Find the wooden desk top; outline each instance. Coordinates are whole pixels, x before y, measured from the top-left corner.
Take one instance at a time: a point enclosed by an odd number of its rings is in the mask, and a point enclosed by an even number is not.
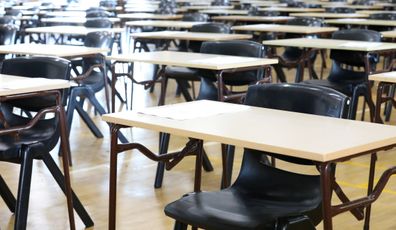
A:
[[[252,35],[246,34],[234,34],[212,33],[190,32],[182,31],[161,31],[157,32],[150,32],[132,33],[130,36],[134,38],[158,39],[162,39],[171,40],[176,39],[180,40],[201,41],[214,41],[231,40],[235,40],[248,39],[252,38]]]
[[[40,78],[32,78],[16,76],[10,75],[0,74],[0,96],[7,96],[11,95],[27,93],[65,88],[71,87],[69,81],[64,80]]]
[[[51,56],[64,57],[71,57],[91,55],[95,54],[108,52],[110,50],[103,48],[95,48],[82,46],[64,45],[54,45],[42,44],[24,43],[22,44],[4,45],[0,45],[0,53],[5,54],[35,55]]]
[[[102,31],[106,31],[110,33],[119,33],[117,34],[124,32],[125,29],[121,28],[91,28],[80,26],[51,26],[47,27],[39,27],[29,28],[25,30],[28,33],[44,33],[59,34],[80,35],[86,35],[91,32]]]
[[[323,12],[326,10],[322,8],[308,8],[290,7],[267,7],[265,8],[259,8],[259,11],[270,11],[287,12]]]
[[[198,12],[208,14],[225,15],[247,15],[248,13],[248,11],[246,10],[229,10],[223,9],[225,10],[218,9],[220,10],[213,9],[210,9],[206,10],[201,10]]]
[[[133,26],[140,27],[147,26],[158,27],[162,27],[169,28],[167,27],[176,28],[182,28],[189,29],[193,27],[195,25],[207,23],[208,22],[200,22],[182,21],[162,20],[143,20],[141,21],[129,21],[124,24],[127,26]]]
[[[46,12],[45,14],[46,16],[55,17],[86,17],[86,12],[84,11],[56,11],[52,12]]]
[[[264,66],[278,63],[278,59],[256,58],[235,56],[223,55],[210,54],[196,53],[187,52],[167,51],[155,51],[157,52],[136,53],[124,55],[116,55],[107,57],[108,60],[111,60],[127,62],[144,62],[153,64],[175,66],[196,68],[214,70],[225,70],[227,69],[238,68],[260,66]]]
[[[129,14],[118,14],[118,16],[117,17],[121,19],[147,19],[166,20],[173,20],[180,19],[184,16],[180,14],[173,15],[171,14],[159,14],[141,13],[131,13]]]
[[[381,20],[367,19],[355,18],[353,19],[349,18],[345,18],[343,19],[339,19],[325,20],[326,23],[331,24],[351,25],[367,25],[386,26],[396,26],[396,21],[386,20]]]
[[[392,50],[396,50],[396,43],[374,42],[355,41],[349,40],[327,39],[321,39],[299,38],[294,39],[283,39],[264,41],[263,42],[264,45],[291,47],[326,49],[348,50],[353,51],[361,51],[368,52],[373,51]]]
[[[66,24],[84,24],[87,20],[87,18],[77,17],[56,17],[52,18],[44,18],[40,20],[43,22],[49,23]],[[120,19],[118,18],[108,18],[112,23],[116,23],[120,22]]]
[[[369,75],[369,80],[373,81],[384,82],[392,83],[396,83],[396,71],[391,71],[393,72],[389,72],[381,73],[377,74]]]
[[[358,9],[367,10],[379,10],[384,8],[383,6],[379,5],[350,5],[332,4],[325,4],[321,7],[326,8],[335,8],[339,7],[346,8],[352,8],[358,10]]]
[[[299,17],[309,17],[328,18],[367,18],[368,16],[367,14],[349,13],[342,13],[344,14],[338,13],[322,13],[318,12],[320,13],[294,13],[290,14],[290,16]]]
[[[102,117],[106,122],[128,126],[143,128],[175,135],[211,141],[275,153],[323,162],[339,159],[386,146],[396,144],[396,127],[392,126],[373,123],[319,116],[253,107],[213,101],[195,101],[144,109],[141,113],[130,111],[104,115]],[[178,114],[193,115],[186,119],[176,119],[166,118]],[[156,116],[148,114],[161,114]]]
[[[185,6],[180,8],[180,9],[184,9],[188,11],[189,10],[204,10],[208,9],[225,10],[230,10],[234,8],[234,6],[219,6],[203,5],[196,5],[194,6]]]
[[[266,32],[275,32],[288,33],[307,34],[311,34],[330,33],[338,30],[338,28],[336,27],[322,27],[300,26],[288,25],[266,24],[256,24],[254,25],[235,26],[231,28],[232,30],[241,31],[245,31]]]
[[[381,32],[382,36],[385,38],[396,38],[396,31],[383,31],[385,32]]]
[[[210,18],[213,20],[233,21],[258,22],[284,22],[294,18],[295,17],[281,16],[276,16],[272,17],[268,16],[246,16],[240,15],[242,16],[234,15],[229,15],[227,16],[214,16]]]

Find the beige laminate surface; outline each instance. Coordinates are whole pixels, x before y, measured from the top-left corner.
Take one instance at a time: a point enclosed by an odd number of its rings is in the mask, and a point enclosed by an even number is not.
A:
[[[322,12],[326,11],[322,8],[308,8],[290,7],[268,7],[264,8],[259,8],[259,11],[270,11],[287,12]]]
[[[111,60],[127,62],[144,62],[161,65],[177,66],[186,67],[205,69],[214,70],[223,70],[227,69],[249,67],[260,66],[264,66],[278,63],[277,59],[258,58],[211,54],[195,53],[188,52],[166,51],[159,51],[155,52],[136,53],[125,55],[115,55],[107,57],[108,60]]]
[[[135,33],[131,34],[131,37],[135,38],[158,39],[165,39],[169,40],[174,39],[184,40],[199,41],[214,41],[231,40],[235,40],[248,39],[252,38],[252,35],[246,34],[234,34],[212,33],[191,32],[179,31],[160,31],[158,32],[147,32]]]
[[[86,12],[82,11],[57,11],[53,12],[48,12],[45,14],[46,16],[55,17],[86,17]]]
[[[52,18],[44,18],[40,20],[43,22],[50,23],[67,24],[84,24],[87,20],[86,18],[78,17],[56,17]],[[119,18],[107,18],[113,23],[121,22]]]
[[[389,72],[377,74],[369,75],[369,80],[374,81],[381,82],[396,83],[396,71],[391,71],[393,72]]]
[[[380,13],[396,13],[396,11],[392,11],[378,10],[358,10],[360,11],[356,11],[356,13],[363,14],[368,14],[368,15]]]
[[[234,8],[234,6],[219,6],[203,5],[197,5],[193,6],[186,6],[179,8],[181,9],[188,10],[186,11],[191,10],[199,10],[214,9],[219,10],[219,9],[223,10],[224,9],[229,10]]]
[[[267,16],[246,16],[240,15],[242,16],[233,15],[230,15],[226,16],[214,16],[210,18],[213,20],[233,21],[237,21],[256,22],[284,22],[294,18],[295,17],[281,16],[273,16],[275,17]]]
[[[385,38],[396,38],[396,31],[385,31],[381,32],[382,36]]]
[[[268,109],[210,101],[196,101],[192,102],[165,106],[153,113],[163,115],[157,116],[134,112],[123,112],[105,115],[101,117],[107,122],[168,133],[180,136],[196,138],[208,141],[213,141],[243,147],[277,153],[284,155],[308,159],[323,162],[339,159],[396,143],[396,127],[371,123],[341,119]],[[173,119],[172,115],[168,115],[168,111],[174,111],[171,113],[183,113],[187,111],[199,111],[205,108],[215,108],[222,107],[228,112],[214,114],[209,110],[209,115],[201,114],[184,119]]]
[[[310,13],[293,13],[289,15],[291,16],[300,17],[310,17],[329,18],[367,18],[368,16],[367,14],[349,13]]]
[[[117,17],[121,19],[148,19],[167,20],[171,20],[180,19],[184,16],[180,14],[173,15],[171,14],[159,14],[141,13],[131,13],[129,14],[118,14],[118,16]]]
[[[210,9],[206,10],[200,10],[199,12],[206,14],[227,15],[247,15],[248,13],[248,11],[246,10],[223,10]]]
[[[108,52],[108,49],[102,48],[97,48],[81,46],[65,45],[53,45],[43,44],[23,43],[25,44],[4,45],[0,45],[0,53],[7,54],[33,55],[57,56],[58,57],[67,57],[82,56],[95,54],[100,53]]]
[[[34,78],[23,77],[11,75],[0,74],[0,96],[6,96],[18,94],[28,93],[41,91],[58,89],[67,88],[71,87],[69,81],[58,79]]]
[[[321,6],[324,8],[335,8],[339,7],[346,8],[352,8],[358,10],[360,9],[365,10],[379,10],[384,8],[383,6],[379,5],[341,5],[328,4]]]
[[[235,26],[230,29],[237,31],[245,31],[266,32],[276,32],[306,34],[330,33],[338,30],[338,28],[336,27],[321,27],[301,26],[287,25],[267,24],[253,24],[255,25],[251,25]]]
[[[50,26],[48,27],[39,27],[29,28],[25,30],[28,33],[43,33],[60,34],[81,35],[86,35],[91,32],[104,31],[111,33],[120,33],[124,32],[124,28],[90,28],[82,26]]]
[[[180,28],[191,28],[195,25],[197,25],[206,23],[208,22],[201,22],[181,21],[161,20],[153,20],[155,21],[147,20],[143,20],[141,21],[129,21],[124,24],[127,26],[135,26],[140,27],[147,26],[158,27],[162,27],[169,28],[167,27]]]
[[[316,48],[321,49],[335,49],[339,50],[362,51],[369,52],[371,51],[392,50],[396,50],[396,43],[374,42],[355,41],[349,40],[327,39],[321,39],[299,38],[295,39],[284,39],[264,41],[263,42],[264,45],[294,47]]]
[[[367,25],[386,26],[396,26],[396,21],[388,20],[380,20],[355,18],[356,19],[347,18],[343,18],[345,19],[339,19],[325,20],[326,23],[331,24],[353,25]]]

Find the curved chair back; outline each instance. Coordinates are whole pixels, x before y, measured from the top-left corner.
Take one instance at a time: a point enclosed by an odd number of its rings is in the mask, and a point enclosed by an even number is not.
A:
[[[22,12],[21,10],[13,9],[8,9],[5,11],[5,15],[18,17],[22,16]]]
[[[255,16],[279,16],[280,14],[280,12],[276,11],[268,10],[264,11],[258,10],[260,9],[256,6],[252,6],[249,8],[248,15]]]
[[[231,30],[229,25],[224,24],[220,23],[205,23],[203,24],[194,25],[190,31],[193,32],[213,33],[223,33],[227,34],[230,33]],[[202,43],[201,41],[190,41],[189,44],[188,48],[192,51],[195,52],[199,52],[201,47]]]
[[[331,8],[326,8],[325,11],[329,13],[354,13],[357,11],[353,8],[347,7],[329,7]]]
[[[90,12],[86,12],[86,18],[106,18],[111,17],[111,13],[110,13],[106,11],[88,11]]]
[[[105,18],[88,18],[84,24],[85,27],[94,28],[110,28],[112,27],[112,23],[109,19]]]
[[[116,7],[117,5],[117,1],[115,0],[104,0],[100,1],[99,5],[102,7]]]
[[[7,15],[8,16],[4,16],[0,17],[0,24],[14,24],[15,22],[15,18],[13,16]]]
[[[103,48],[107,48],[111,51],[113,44],[114,40],[110,33],[103,31],[99,31],[97,32],[92,32],[87,34],[84,41],[84,46],[90,47]],[[101,90],[105,85],[103,74],[105,73],[100,73],[94,70],[89,77],[82,81],[83,84],[88,85],[92,88],[94,92]],[[89,70],[92,65],[99,64],[103,64],[102,58],[98,56],[93,57],[87,57],[82,59],[82,65],[83,73],[85,73]]]
[[[7,45],[14,44],[15,42],[16,36],[17,30],[18,32],[18,27],[14,25],[0,25],[0,45]]]
[[[228,0],[216,0],[212,1],[211,5],[214,6],[226,6],[230,5],[230,1]]]
[[[201,47],[200,52],[203,53],[213,54],[228,55],[250,57],[254,57],[261,58],[265,56],[265,50],[263,45],[253,41],[240,40],[236,41],[230,41],[208,42],[204,42]],[[254,83],[263,78],[263,69],[258,70],[244,71],[240,72],[230,73],[224,73],[224,83],[228,85],[246,85]],[[215,81],[216,79],[212,72],[202,70],[202,76],[211,80]]]
[[[373,14],[370,14],[369,19],[379,20],[383,20],[394,21],[396,20],[396,13],[377,13]],[[381,31],[389,31],[394,29],[394,27],[380,26],[370,26],[368,27],[370,30]]]
[[[182,20],[183,21],[202,22],[204,22],[208,21],[209,17],[207,14],[199,13],[187,13],[189,14],[184,14]]]

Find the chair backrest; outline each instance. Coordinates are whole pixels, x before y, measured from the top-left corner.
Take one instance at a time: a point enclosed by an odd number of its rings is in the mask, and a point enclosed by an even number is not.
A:
[[[261,58],[265,56],[265,50],[263,45],[259,43],[253,41],[241,40],[236,41],[228,41],[208,42],[204,42],[201,47],[200,52],[203,53],[213,54],[228,55],[238,56],[251,57]],[[231,73],[223,73],[225,84],[230,85],[245,85],[254,83],[262,78],[264,72],[262,68],[257,70],[246,71]],[[211,80],[215,81],[216,79],[212,71],[200,70],[202,74],[201,75],[202,77],[211,79]]]
[[[396,13],[373,13],[375,14],[370,14],[369,17],[370,19],[383,20],[396,20]]]
[[[273,200],[282,199],[282,202],[298,202],[305,206],[310,207],[306,210],[311,210],[308,215],[314,225],[318,224],[321,219],[321,212],[320,177],[316,175],[309,176],[282,171],[268,166],[268,160],[264,155],[269,153],[249,149],[245,149],[240,173],[233,186],[251,191],[256,191],[261,197],[265,195]],[[325,116],[337,117],[340,118],[345,117],[349,98],[341,93],[332,89],[304,84],[266,84],[250,86],[247,92],[245,103],[246,105],[297,112]],[[274,155],[281,159],[294,163],[301,164],[308,164],[313,162],[289,157],[279,157],[281,155]],[[307,183],[316,177],[317,183]],[[271,194],[266,194],[266,191],[271,191]],[[285,176],[289,180],[282,180]],[[270,185],[272,189],[265,189]],[[290,178],[296,179],[290,182]],[[292,191],[290,193],[284,194],[288,191]],[[298,190],[299,192],[292,192]]]
[[[14,24],[15,22],[15,17],[9,15],[7,16],[0,17],[0,24]]]
[[[106,11],[88,11],[90,12],[86,12],[86,18],[106,18],[111,17],[111,13],[110,13]]]
[[[229,25],[220,23],[203,23],[205,24],[201,24],[195,25],[193,26],[190,31],[193,32],[216,33],[223,33],[227,34],[230,33],[231,30]],[[200,50],[202,43],[201,41],[190,41],[188,47],[191,51],[196,52],[200,52]]]
[[[264,11],[260,10],[259,9],[257,6],[252,6],[249,8],[248,15],[255,16],[279,16],[280,14],[280,12],[279,11],[269,10]]]
[[[35,78],[62,79],[67,80],[71,79],[70,78],[71,62],[65,59],[60,58],[48,57],[17,57],[19,58],[8,59],[4,60],[1,70],[2,74],[14,75]],[[12,103],[13,106],[20,108],[24,110],[33,111],[38,111],[44,108],[49,107],[55,105],[55,99],[50,97],[36,97],[28,100],[24,99],[20,100],[13,100],[12,102],[6,103],[8,104]],[[63,104],[66,105],[66,95],[63,98]]]
[[[187,13],[189,14],[184,14],[182,20],[183,21],[202,22],[204,22],[208,21],[209,17],[207,14],[199,13]]]
[[[226,6],[230,5],[230,1],[228,0],[216,0],[212,1],[211,5],[214,6]]]
[[[15,42],[16,36],[17,30],[18,32],[18,27],[14,25],[0,25],[0,45],[5,45],[14,44]]]
[[[112,27],[112,23],[109,19],[105,18],[88,18],[84,24],[85,27],[94,28],[110,28]]]
[[[357,11],[353,8],[349,7],[329,7],[331,8],[326,8],[325,11],[331,13],[354,13]]]
[[[103,31],[99,31],[95,32],[91,32],[86,35],[84,42],[84,46],[88,47],[103,48],[107,48],[111,50],[113,45],[114,40],[111,34],[107,32]],[[95,64],[99,64],[101,63],[101,59],[97,57],[85,57],[87,58],[83,58],[83,72],[87,71],[90,67],[91,65]]]
[[[21,10],[13,9],[7,9],[5,13],[5,15],[13,16],[18,17],[22,16],[22,12]]]
[[[115,0],[104,0],[100,1],[99,5],[102,7],[116,7],[117,5],[117,1]]]

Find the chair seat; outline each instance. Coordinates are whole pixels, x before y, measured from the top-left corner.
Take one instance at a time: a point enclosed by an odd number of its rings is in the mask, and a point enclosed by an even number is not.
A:
[[[28,145],[32,152],[32,154],[42,152],[43,148],[45,147],[41,144],[37,143],[37,141],[33,140],[21,140],[15,141],[15,138],[11,136],[2,136],[1,140],[0,141],[0,157],[1,161],[11,162],[15,163],[19,163],[21,158],[20,151],[21,147],[23,144]]]
[[[195,81],[200,81],[199,72],[197,69],[190,68],[184,67],[179,67],[168,66],[165,70],[165,76],[169,77],[168,78],[184,80]]]
[[[309,207],[304,210],[300,203],[295,204],[279,201],[256,199],[248,193],[244,194],[231,188],[217,192],[204,192],[189,195],[175,202],[171,203],[165,207],[165,213],[169,216],[178,219],[182,222],[189,223],[195,226],[209,230],[214,229],[240,230],[249,229],[274,229],[278,218],[289,216],[295,216],[300,215],[301,211],[309,211]],[[180,218],[182,212],[185,220]],[[244,203],[244,206],[239,205]]]
[[[82,83],[88,87],[89,87],[95,92],[97,92],[101,90],[104,86],[104,79],[103,74],[99,72],[93,71],[87,78],[82,81]]]

